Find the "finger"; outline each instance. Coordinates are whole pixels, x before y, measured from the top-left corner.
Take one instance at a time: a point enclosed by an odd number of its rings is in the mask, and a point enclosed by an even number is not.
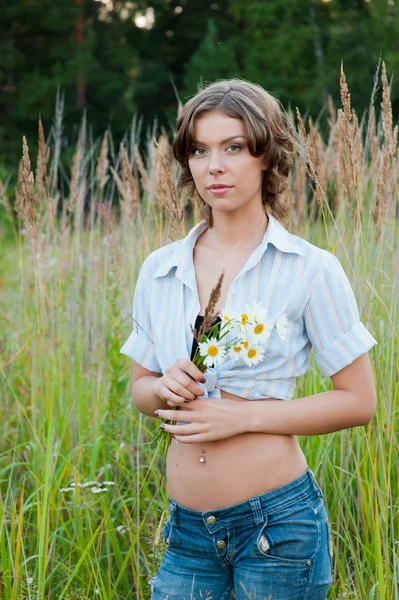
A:
[[[183,371],[179,371],[176,377],[168,377],[168,378],[166,383],[170,390],[175,393],[179,397],[183,400],[179,403],[184,403],[184,399],[192,400],[196,399],[198,394],[195,393],[189,389],[190,382],[196,386],[198,385],[191,381],[189,376],[185,375]],[[202,387],[198,386],[200,390],[199,395],[203,395]]]
[[[168,385],[164,384],[160,389],[160,397],[166,402],[171,401],[175,403],[179,406],[183,405],[185,402],[186,398],[174,393],[175,392],[171,391]]]
[[[194,381],[205,383],[206,378],[199,368],[190,360],[186,359],[179,359],[176,363],[182,371],[186,372]]]
[[[155,411],[154,410],[154,414],[160,418],[161,418],[165,420],[171,420],[176,421],[180,420],[178,415],[175,413],[179,412],[180,414],[180,411],[171,410],[165,409],[159,409]],[[185,412],[187,411],[183,411],[181,412]],[[191,419],[191,414],[190,417]]]

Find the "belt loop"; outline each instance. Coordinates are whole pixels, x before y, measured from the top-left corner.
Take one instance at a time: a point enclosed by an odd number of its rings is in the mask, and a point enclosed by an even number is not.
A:
[[[172,499],[169,504],[169,511],[170,517],[172,524],[177,526],[178,525],[177,520],[178,520],[177,513],[177,508],[176,504]]]
[[[318,483],[312,470],[308,466],[308,471],[311,478],[316,489],[319,493],[320,497],[324,497],[323,491],[321,489]]]
[[[263,515],[262,506],[259,497],[249,498],[250,505],[254,516],[255,523],[257,526],[262,523],[264,522],[265,518]]]

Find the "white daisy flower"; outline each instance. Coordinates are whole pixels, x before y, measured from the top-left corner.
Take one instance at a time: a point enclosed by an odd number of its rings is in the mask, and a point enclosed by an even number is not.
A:
[[[252,345],[248,344],[248,346],[243,349],[242,357],[245,363],[249,366],[255,366],[264,359],[265,350],[260,346]]]
[[[259,343],[260,344],[265,344],[269,341],[274,325],[273,320],[262,317],[259,316],[256,321],[251,323],[248,327],[248,333],[253,344]]]
[[[289,322],[286,313],[284,313],[278,320],[276,324],[276,329],[279,336],[282,340],[286,342],[288,341],[289,329]]]
[[[267,309],[263,308],[259,303],[255,302],[254,302],[252,306],[250,307],[246,303],[246,308],[249,314],[250,321],[253,323],[255,322],[259,322],[266,321],[268,318],[268,313]]]
[[[225,345],[222,339],[219,341],[216,337],[212,337],[207,340],[198,344],[199,352],[201,357],[205,357],[204,364],[208,367],[219,366],[223,361],[225,357]]]
[[[232,345],[231,346],[227,354],[227,356],[229,360],[233,360],[233,364],[239,360],[245,350],[245,347],[243,342],[242,341],[238,341],[238,342]]]
[[[221,318],[221,328],[225,327],[224,328],[224,332],[232,330],[236,326],[236,322],[239,318],[239,315],[236,310],[235,312],[231,306],[228,306],[222,309]]]
[[[238,322],[238,330],[242,333],[248,332],[248,328],[250,324],[252,316],[252,309],[246,303],[246,308],[243,312],[239,313],[237,318]]]

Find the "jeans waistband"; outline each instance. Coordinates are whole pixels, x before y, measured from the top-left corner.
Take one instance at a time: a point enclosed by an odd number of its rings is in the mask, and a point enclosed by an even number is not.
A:
[[[181,521],[192,524],[203,524],[211,516],[215,517],[216,521],[223,521],[225,524],[227,521],[236,522],[238,518],[240,521],[246,518],[255,518],[255,522],[262,522],[264,512],[273,512],[281,509],[282,506],[295,502],[308,496],[315,492],[319,497],[323,497],[323,493],[319,486],[311,469],[307,467],[306,471],[299,477],[284,485],[269,491],[259,496],[256,496],[240,503],[221,508],[214,509],[203,511],[193,510],[183,506],[176,502],[168,495],[169,505],[169,510],[172,521],[177,524]]]

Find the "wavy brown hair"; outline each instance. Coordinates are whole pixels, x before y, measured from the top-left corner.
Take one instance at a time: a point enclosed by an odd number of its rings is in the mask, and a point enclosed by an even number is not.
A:
[[[262,204],[285,226],[287,225],[290,207],[286,198],[281,195],[287,186],[292,160],[293,142],[284,121],[287,114],[279,101],[259,85],[240,78],[218,80],[201,89],[184,105],[176,123],[176,132],[172,148],[174,157],[181,167],[178,184],[181,189],[187,190],[189,198],[194,199],[198,202],[201,217],[206,220],[211,228],[213,224],[212,209],[198,194],[189,168],[188,159],[195,145],[194,121],[198,116],[213,110],[221,111],[230,117],[241,119],[244,124],[249,152],[256,157],[265,152],[264,165],[268,168],[262,172]]]

